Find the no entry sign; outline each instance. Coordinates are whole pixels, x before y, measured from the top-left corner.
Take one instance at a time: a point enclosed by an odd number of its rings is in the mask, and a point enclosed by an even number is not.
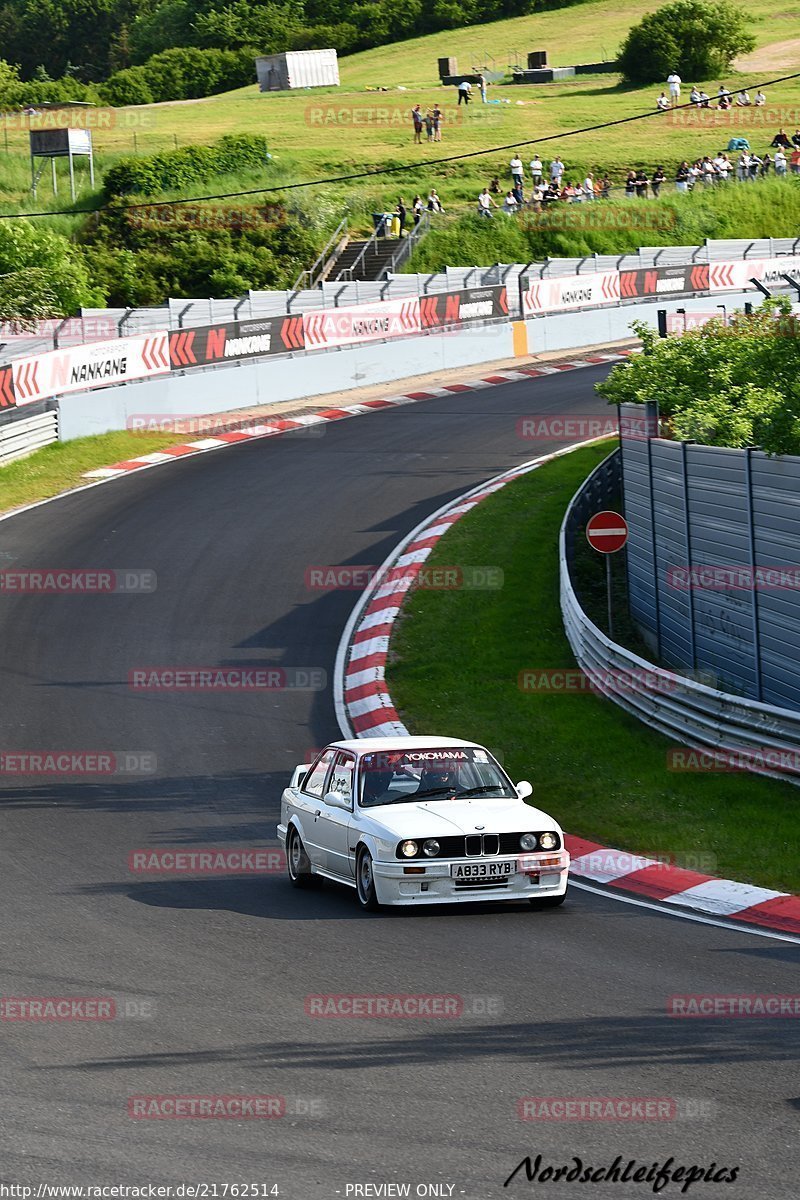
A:
[[[586,529],[587,540],[592,548],[603,554],[612,554],[622,549],[628,538],[628,527],[624,517],[612,511],[601,511],[593,516],[587,524]]]

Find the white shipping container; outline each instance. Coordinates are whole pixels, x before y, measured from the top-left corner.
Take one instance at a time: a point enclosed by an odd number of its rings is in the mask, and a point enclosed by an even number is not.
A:
[[[337,52],[333,49],[288,52],[256,58],[256,69],[260,91],[271,91],[324,86],[339,86],[339,78]]]

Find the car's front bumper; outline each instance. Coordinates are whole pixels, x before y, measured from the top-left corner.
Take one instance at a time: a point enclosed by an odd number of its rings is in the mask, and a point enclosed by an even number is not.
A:
[[[387,905],[411,905],[515,901],[563,895],[567,888],[570,856],[563,850],[544,854],[527,854],[519,856],[514,872],[504,879],[458,882],[451,876],[451,866],[459,863],[474,864],[476,859],[450,859],[438,861],[388,862],[374,861],[373,872],[378,902]],[[416,873],[415,869],[423,868],[425,873]]]

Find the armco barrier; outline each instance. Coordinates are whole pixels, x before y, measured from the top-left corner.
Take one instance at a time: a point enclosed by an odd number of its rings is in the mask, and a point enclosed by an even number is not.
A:
[[[752,770],[800,784],[800,712],[751,701],[713,689],[651,664],[610,639],[588,618],[577,598],[571,578],[569,549],[587,516],[587,496],[604,497],[619,473],[617,450],[600,464],[571,500],[560,530],[560,597],[565,632],[580,668],[594,679],[593,686],[618,705],[675,742],[722,757],[723,765],[747,760]]]
[[[0,424],[0,463],[5,464],[17,459],[22,458],[47,445],[58,441],[58,421],[56,411],[50,410]]]

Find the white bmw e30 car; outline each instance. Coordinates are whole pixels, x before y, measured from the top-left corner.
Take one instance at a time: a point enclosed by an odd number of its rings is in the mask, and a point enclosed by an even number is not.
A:
[[[282,796],[278,838],[285,848],[289,881],[296,887],[308,886],[315,874],[355,888],[361,907],[373,911],[384,905],[408,905],[505,900],[529,901],[536,909],[559,906],[566,897],[569,861],[561,828],[550,816],[523,801],[533,792],[529,782],[514,784],[489,752],[477,744],[452,738],[418,736],[345,740],[329,744],[312,763],[298,766]]]

